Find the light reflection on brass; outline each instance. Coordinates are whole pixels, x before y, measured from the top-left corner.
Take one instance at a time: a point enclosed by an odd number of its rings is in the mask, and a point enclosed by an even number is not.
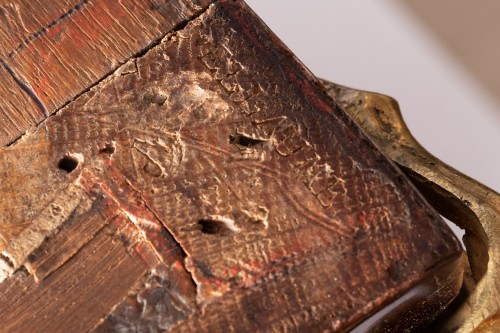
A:
[[[467,250],[467,255],[464,259],[465,272],[464,283],[461,294],[447,313],[437,321],[433,330],[440,332],[485,332],[500,332],[500,195],[494,191],[447,165],[426,151],[413,137],[404,122],[397,102],[392,98],[384,95],[357,90],[323,81],[330,94],[335,97],[358,124],[395,163],[400,166],[438,212],[455,223],[466,231],[463,241]]]

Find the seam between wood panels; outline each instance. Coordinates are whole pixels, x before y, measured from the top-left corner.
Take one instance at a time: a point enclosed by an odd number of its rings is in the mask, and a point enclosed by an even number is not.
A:
[[[70,16],[84,8],[85,5],[92,0],[84,0],[77,4],[56,19],[44,26],[34,33],[30,35],[16,48],[8,54],[8,58],[11,58],[17,53],[24,48],[34,40],[42,36],[48,29],[53,27],[61,23],[65,19]]]
[[[15,145],[19,141],[23,139],[27,134],[34,132],[29,130],[33,128],[33,127],[38,128],[45,122],[64,108],[76,100],[76,99],[85,94],[105,80],[119,71],[122,66],[131,60],[140,58],[145,55],[148,51],[161,44],[162,40],[170,34],[179,32],[185,28],[187,24],[203,15],[217,0],[212,0],[208,5],[197,12],[187,19],[179,23],[171,29],[162,34],[148,45],[128,58],[123,61],[119,66],[104,74],[101,78],[97,80],[91,85],[80,92],[60,106],[60,107],[49,113],[41,101],[33,90],[21,80],[17,76],[15,72],[11,69],[3,59],[0,59],[0,64],[2,64],[22,90],[30,96],[45,115],[45,118],[38,122],[16,137],[11,139],[7,144],[0,148],[0,151],[5,148]],[[86,0],[85,3],[90,2],[90,0]]]

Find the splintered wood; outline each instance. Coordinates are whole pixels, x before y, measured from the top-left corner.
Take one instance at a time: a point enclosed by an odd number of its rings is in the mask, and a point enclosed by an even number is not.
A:
[[[0,83],[0,143],[16,142],[0,149],[0,294],[1,332],[169,331],[176,332],[275,331],[347,331],[353,329],[413,328],[432,319],[454,298],[461,284],[460,260],[462,251],[453,234],[401,174],[358,129],[318,82],[293,56],[242,1],[88,1],[13,3],[0,6],[3,66]],[[392,304],[405,304],[398,309],[383,311]]]

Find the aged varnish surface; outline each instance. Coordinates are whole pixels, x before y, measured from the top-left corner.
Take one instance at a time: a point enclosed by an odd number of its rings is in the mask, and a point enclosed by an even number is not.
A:
[[[455,237],[402,175],[365,136],[316,80],[241,1],[88,1],[49,1],[7,3],[0,7],[2,73],[0,77],[0,251],[0,332],[171,331],[175,332],[276,331],[346,331],[354,329],[412,328],[435,317],[455,296],[462,282],[459,263],[462,251]]]

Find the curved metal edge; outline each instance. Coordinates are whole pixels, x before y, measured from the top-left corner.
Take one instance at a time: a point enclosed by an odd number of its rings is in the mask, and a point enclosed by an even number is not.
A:
[[[352,89],[322,80],[323,84],[331,96],[340,103],[352,118],[391,160],[400,166],[436,210],[465,230],[464,243],[467,250],[467,257],[464,261],[465,276],[461,294],[451,306],[449,311],[440,317],[433,330],[440,332],[473,332],[477,333],[490,332],[500,332],[500,195],[492,190],[449,166],[432,155],[421,146],[411,134],[404,122],[397,101],[390,97],[384,95]]]

